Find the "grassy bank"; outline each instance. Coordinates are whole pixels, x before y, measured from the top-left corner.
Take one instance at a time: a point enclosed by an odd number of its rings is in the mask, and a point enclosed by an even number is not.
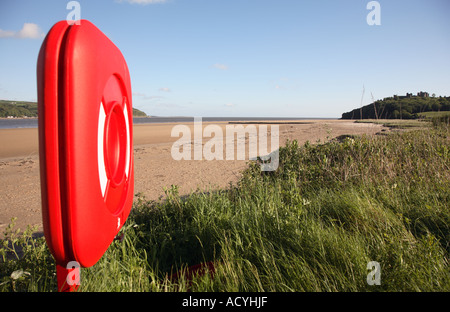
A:
[[[121,232],[125,234],[123,242],[115,241],[95,266],[82,270],[81,291],[251,291],[450,291],[450,272],[448,265],[450,234],[450,150],[448,127],[438,125],[434,128],[397,132],[375,137],[342,137],[326,144],[299,146],[295,140],[280,149],[280,166],[276,172],[261,172],[258,163],[250,164],[239,183],[226,189],[194,193],[187,197],[180,197],[176,185],[166,190],[167,200],[163,202],[150,202],[138,196],[129,219]],[[31,231],[19,234],[10,226],[0,251],[0,291],[53,291],[57,288],[53,261],[43,238],[31,239]],[[204,274],[189,281],[183,268],[205,262],[214,263],[214,274]],[[381,267],[381,286],[367,285],[367,263],[377,260]],[[175,272],[181,272],[176,280],[170,277]]]

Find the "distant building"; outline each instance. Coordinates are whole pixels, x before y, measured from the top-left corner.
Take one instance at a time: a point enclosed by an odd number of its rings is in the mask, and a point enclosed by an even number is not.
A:
[[[422,91],[417,93],[417,97],[420,97],[425,98],[429,97],[429,93],[427,92],[422,92]],[[416,96],[411,93],[406,93],[406,96],[398,96],[398,99],[411,98],[415,97]],[[396,97],[395,95],[394,98]]]
[[[406,96],[398,96],[398,99],[411,98],[413,97],[413,94],[411,93],[406,93]]]

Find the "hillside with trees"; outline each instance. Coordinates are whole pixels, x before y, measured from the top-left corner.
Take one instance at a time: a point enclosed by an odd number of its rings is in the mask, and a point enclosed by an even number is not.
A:
[[[131,109],[133,110],[133,117],[147,117],[147,114],[146,113],[135,108]]]
[[[6,118],[10,117],[18,118],[37,117],[38,115],[37,103],[35,102],[18,101],[4,100],[0,100],[0,118]],[[133,117],[146,117],[147,115],[146,113],[139,110],[133,107]]]
[[[342,114],[342,119],[419,119],[421,113],[429,112],[450,111],[450,97],[435,96],[434,94],[430,97],[427,92],[420,92],[415,95],[408,93],[404,96],[400,96],[396,95],[379,100],[367,105]]]
[[[9,117],[37,117],[37,103],[34,102],[18,101],[0,100],[0,117],[4,118]]]

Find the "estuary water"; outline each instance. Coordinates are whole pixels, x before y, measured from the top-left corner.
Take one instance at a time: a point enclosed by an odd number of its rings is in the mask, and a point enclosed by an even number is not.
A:
[[[319,120],[328,118],[306,118],[268,117],[202,117],[202,121],[205,122],[244,121],[253,121],[264,120],[266,121],[275,120],[298,121],[315,119]],[[38,128],[38,122],[37,118],[0,118],[0,129],[28,128]],[[137,117],[133,118],[133,124],[158,123],[188,123],[194,121],[194,117]]]

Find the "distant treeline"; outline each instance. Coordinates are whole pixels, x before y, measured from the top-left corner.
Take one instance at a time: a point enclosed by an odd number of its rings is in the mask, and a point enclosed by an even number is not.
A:
[[[37,103],[33,102],[18,101],[0,100],[0,117],[37,117]]]
[[[426,96],[397,96],[397,95],[379,100],[367,105],[342,114],[342,119],[415,119],[420,118],[421,113],[433,111],[450,111],[450,97],[434,96],[430,97],[425,92]]]
[[[13,118],[36,117],[38,116],[37,102],[18,101],[4,100],[0,100],[0,118],[15,117]],[[133,117],[147,117],[146,113],[143,112],[133,107]]]
[[[146,113],[135,108],[133,108],[133,117],[147,117],[147,114]]]

